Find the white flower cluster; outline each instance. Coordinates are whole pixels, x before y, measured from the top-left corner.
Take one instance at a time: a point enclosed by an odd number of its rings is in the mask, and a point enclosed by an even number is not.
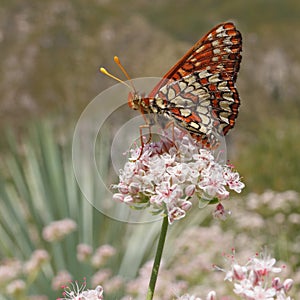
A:
[[[217,267],[216,269],[226,272],[225,279],[233,283],[233,291],[238,297],[238,299],[255,300],[293,300],[288,294],[293,285],[293,280],[289,278],[281,282],[280,278],[274,275],[281,272],[283,268],[275,267],[276,260],[265,253],[263,253],[259,256],[257,254],[249,259],[245,265],[241,265],[236,261],[234,252],[233,254],[229,255],[230,259],[230,270],[226,271]],[[189,294],[178,297],[178,300],[199,300],[203,299]],[[212,291],[207,294],[205,300],[217,300],[216,292]],[[226,297],[222,297],[219,299],[230,299]]]
[[[287,294],[291,289],[293,285],[293,280],[289,278],[281,282],[280,278],[273,275],[281,272],[283,268],[275,267],[274,266],[277,261],[264,253],[259,257],[257,256],[250,258],[246,265],[239,265],[234,259],[230,269],[226,274],[225,280],[233,281],[234,285],[234,293],[238,295],[243,299],[252,300],[262,299],[271,300],[277,299],[278,300],[293,300]]]
[[[71,286],[64,287],[63,298],[59,298],[56,300],[103,300],[103,287],[99,285],[95,289],[91,290],[86,290],[86,282],[84,282],[80,287],[76,281],[75,283],[71,283]]]
[[[164,137],[160,141],[148,143],[141,147],[136,146],[131,152],[131,156],[119,175],[119,184],[112,186],[119,191],[113,195],[113,199],[125,203],[134,208],[139,208],[151,207],[153,213],[160,213],[167,216],[170,224],[175,220],[183,218],[192,205],[190,200],[192,196],[196,196],[206,204],[211,203],[219,203],[220,201],[229,197],[229,190],[233,190],[240,193],[245,184],[241,182],[239,174],[229,165],[222,165],[217,162],[210,151],[199,147],[198,143],[188,134],[181,130],[174,128],[173,137],[168,138]]]

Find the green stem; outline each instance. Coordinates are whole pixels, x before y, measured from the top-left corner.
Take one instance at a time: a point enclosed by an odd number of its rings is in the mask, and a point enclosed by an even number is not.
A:
[[[155,287],[158,275],[161,259],[165,241],[168,227],[168,216],[165,216],[163,220],[158,244],[155,259],[153,264],[151,276],[148,288],[148,292],[147,295],[146,300],[151,300],[153,299]]]

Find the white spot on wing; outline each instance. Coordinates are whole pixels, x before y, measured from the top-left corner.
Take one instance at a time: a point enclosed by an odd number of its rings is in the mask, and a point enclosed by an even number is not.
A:
[[[189,109],[180,109],[180,112],[183,117],[187,117],[191,115],[191,110]]]
[[[184,90],[186,88],[187,84],[185,82],[181,81],[178,82],[180,90]]]
[[[221,81],[219,78],[219,75],[217,74],[215,74],[210,77],[208,79],[209,82],[214,83]]]
[[[174,92],[173,88],[169,87],[171,88],[168,90],[168,98],[169,100],[174,98],[175,96],[175,90]]]
[[[230,91],[230,90],[227,85],[227,82],[225,81],[223,81],[219,83],[218,86],[218,90],[221,91]]]
[[[193,92],[194,90],[194,86],[190,85],[192,86],[188,86],[184,91],[186,93]]]
[[[213,53],[216,54],[220,54],[221,50],[218,48],[214,49],[213,48]]]
[[[224,31],[219,33],[215,36],[219,38],[226,37],[228,36],[226,32],[227,31]]]
[[[205,78],[211,75],[211,73],[206,70],[199,72],[198,74],[199,78],[202,78],[200,79]]]
[[[211,33],[207,36],[208,40],[212,40],[213,37]]]
[[[216,33],[219,33],[223,31],[225,29],[223,28],[225,27],[221,26],[216,29]]]
[[[162,99],[158,98],[157,100],[156,98],[156,104],[159,108],[164,109],[165,108],[164,101]]]
[[[197,129],[199,129],[200,125],[199,124],[194,122],[190,122],[189,125],[194,128]]]
[[[227,37],[223,40],[223,44],[226,45],[230,46],[233,45],[233,44],[229,36]]]
[[[219,46],[219,40],[215,40],[211,43],[213,47],[215,47]]]
[[[228,101],[234,102],[234,100],[232,96],[232,93],[224,93],[222,96],[224,97],[222,98]]]

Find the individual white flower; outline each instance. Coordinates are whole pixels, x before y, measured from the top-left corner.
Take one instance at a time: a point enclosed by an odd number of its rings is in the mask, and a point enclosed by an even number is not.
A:
[[[278,267],[274,267],[275,263],[276,263],[276,259],[269,256],[263,253],[261,258],[253,257],[252,260],[250,267],[260,276],[265,276],[272,272],[273,273],[280,273],[282,269]]]
[[[178,207],[176,207],[172,208],[172,209],[168,211],[168,220],[171,225],[174,221],[174,220],[178,220],[182,218],[186,215],[186,212],[182,209]]]
[[[245,184],[244,183],[240,181],[240,177],[238,173],[233,171],[232,172],[232,168],[228,168],[230,167],[226,168],[225,167],[223,175],[225,180],[227,184],[230,189],[235,191],[238,193],[240,193],[245,186]]]
[[[254,300],[274,300],[274,296],[276,295],[276,290],[273,288],[267,288],[260,286],[255,286],[252,290],[246,289],[244,293],[247,298],[245,299]]]
[[[82,291],[81,298],[78,298],[78,300],[98,300],[103,299],[103,290],[102,286],[98,286],[93,290]]]

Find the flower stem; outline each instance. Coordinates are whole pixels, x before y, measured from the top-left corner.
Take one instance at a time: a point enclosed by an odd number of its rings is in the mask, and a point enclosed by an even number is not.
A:
[[[159,240],[158,242],[156,254],[152,269],[151,276],[149,284],[148,289],[146,300],[151,300],[153,299],[155,287],[157,279],[163,250],[167,232],[168,226],[168,216],[165,216],[162,225]]]

